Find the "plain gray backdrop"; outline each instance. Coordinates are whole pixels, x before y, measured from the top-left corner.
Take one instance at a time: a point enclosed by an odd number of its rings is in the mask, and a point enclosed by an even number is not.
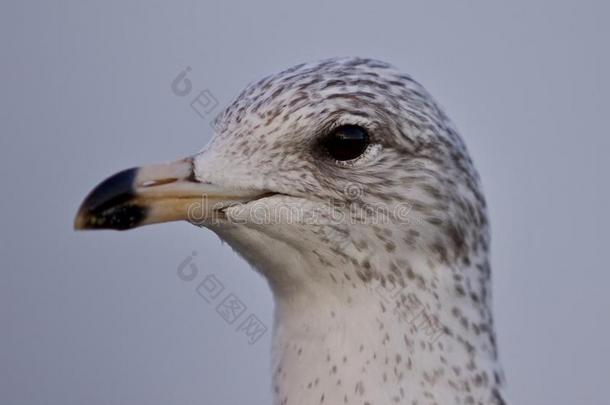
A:
[[[123,168],[178,158],[195,152],[211,138],[210,119],[250,81],[300,62],[335,56],[358,55],[386,60],[415,77],[433,94],[460,128],[483,179],[493,227],[493,271],[495,316],[499,343],[513,405],[607,404],[610,356],[608,236],[609,181],[609,7],[600,2],[533,1],[505,2],[475,1],[242,3],[201,1],[3,1],[0,5],[0,238],[0,404],[270,404],[269,332],[253,345],[197,294],[197,281],[185,282],[177,276],[176,267],[195,250],[199,279],[212,273],[271,329],[273,301],[265,282],[211,233],[181,222],[124,232],[73,233],[72,220],[81,199],[98,181]],[[221,104],[203,119],[190,106],[191,99],[207,89]],[[180,98],[171,91],[171,81],[189,65],[192,95]]]

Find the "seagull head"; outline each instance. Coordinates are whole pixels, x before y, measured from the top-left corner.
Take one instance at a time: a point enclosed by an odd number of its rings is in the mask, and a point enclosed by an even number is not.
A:
[[[465,146],[451,122],[421,85],[384,62],[360,58],[337,58],[295,66],[249,85],[214,121],[214,137],[200,152],[174,162],[125,170],[103,181],[87,196],[76,215],[76,229],[130,229],[149,224],[182,220],[213,230],[268,279],[275,296],[276,310],[273,350],[275,403],[323,403],[348,403],[351,397],[359,403],[503,403],[501,392],[503,378],[497,355],[490,303],[489,237],[485,203],[477,174]]]
[[[249,85],[215,120],[213,138],[203,150],[189,157],[170,163],[128,169],[112,176],[97,186],[82,203],[75,221],[75,229],[111,229],[124,230],[155,223],[183,220],[212,229],[264,272],[279,264],[272,250],[282,244],[308,259],[326,262],[367,260],[363,246],[378,247],[385,252],[400,250],[424,250],[437,260],[448,262],[468,261],[471,254],[487,246],[485,203],[479,188],[478,177],[462,141],[449,120],[421,85],[386,63],[364,58],[333,58],[314,63],[298,65]],[[387,269],[370,269],[364,277],[384,277]]]

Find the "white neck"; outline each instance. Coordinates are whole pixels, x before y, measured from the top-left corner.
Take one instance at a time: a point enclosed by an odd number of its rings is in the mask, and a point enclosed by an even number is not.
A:
[[[412,294],[407,287],[401,291],[385,288],[378,284],[369,291],[355,292],[345,301],[340,297],[312,294],[286,300],[281,298],[277,300],[275,331],[273,341],[273,377],[275,404],[408,404],[419,403],[457,404],[478,403],[502,403],[495,391],[501,389],[495,378],[501,378],[501,372],[487,334],[466,331],[462,324],[464,316],[471,322],[477,314],[454,314],[437,310],[425,296]],[[394,293],[404,298],[393,299]],[[396,309],[396,301],[404,303]]]
[[[326,253],[321,246],[309,251],[296,251],[292,247],[258,232],[222,230],[221,236],[267,277],[274,292],[276,308],[272,353],[274,405],[347,404],[504,404],[502,397],[503,376],[497,357],[491,316],[486,257],[474,258],[468,267],[457,267],[430,261],[429,255],[414,251],[401,253],[401,258],[394,263],[383,262],[385,255],[370,254],[381,249],[374,246],[365,253],[346,247],[346,257],[340,258]],[[383,273],[368,273],[369,268],[388,270]],[[404,275],[403,279],[392,277],[392,271]]]

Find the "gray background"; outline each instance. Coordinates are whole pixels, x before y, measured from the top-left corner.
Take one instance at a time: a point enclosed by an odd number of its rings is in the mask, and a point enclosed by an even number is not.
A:
[[[269,404],[269,332],[252,347],[196,293],[196,283],[179,280],[175,268],[194,250],[201,277],[213,273],[270,327],[273,301],[265,283],[211,233],[183,223],[144,228],[130,232],[74,233],[71,228],[77,205],[94,184],[118,169],[181,157],[200,149],[210,137],[209,118],[201,119],[189,106],[190,97],[178,98],[170,89],[171,80],[188,65],[194,92],[209,88],[221,104],[215,114],[248,82],[299,62],[340,55],[372,56],[390,62],[417,78],[444,106],[462,132],[481,173],[489,202],[493,229],[494,300],[499,342],[513,404],[606,404],[610,361],[608,237],[608,175],[609,8],[601,2],[525,1],[502,4],[487,1],[403,2],[400,6],[374,2],[301,2],[292,5],[193,1],[156,2],[114,1],[2,1],[0,8],[0,188],[0,404]]]

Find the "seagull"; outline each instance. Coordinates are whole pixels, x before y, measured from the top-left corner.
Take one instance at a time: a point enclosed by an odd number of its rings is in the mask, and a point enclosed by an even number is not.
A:
[[[214,137],[200,152],[175,162],[123,170],[103,181],[85,198],[75,218],[76,230],[113,229],[124,230],[155,223],[183,220],[215,232],[267,280],[274,296],[275,308],[271,360],[274,405],[505,404],[505,380],[498,354],[491,308],[489,248],[490,233],[481,181],[458,131],[426,90],[418,82],[383,61],[356,57],[342,57],[300,64],[248,85],[214,120]]]

